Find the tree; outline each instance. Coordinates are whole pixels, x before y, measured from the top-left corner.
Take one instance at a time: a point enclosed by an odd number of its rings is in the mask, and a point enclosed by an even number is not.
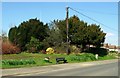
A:
[[[44,50],[49,47],[58,47],[62,45],[64,43],[65,46],[66,44],[66,39],[67,41],[66,34],[66,20],[55,20],[50,23],[48,27],[48,24],[45,24],[36,18],[34,19],[30,19],[27,21],[23,21],[17,28],[16,26],[11,28],[9,31],[9,40],[16,45],[20,47],[22,51],[26,50],[27,49],[25,45],[30,43],[31,37],[35,38],[34,40],[37,42],[35,39],[38,39],[40,43],[41,45],[42,43],[42,49],[44,49]],[[93,45],[98,48],[100,48],[101,44],[103,44],[105,39],[105,35],[106,35],[101,29],[99,25],[93,24],[88,25],[87,23],[81,20],[76,16],[74,15],[68,19],[69,21],[69,32],[68,30],[69,36],[68,34],[69,38],[70,45],[76,45],[77,47],[82,49],[82,50],[86,49],[86,46],[89,45]],[[65,47],[64,45],[63,47]]]
[[[81,48],[82,48],[83,51],[86,47],[86,46],[89,42],[88,36],[87,23],[85,23],[82,21],[80,21],[80,25],[77,27],[76,32],[73,32],[71,38],[71,44],[74,44]]]
[[[17,32],[18,30],[16,26],[14,27],[12,27],[9,31],[8,35],[9,39],[13,44],[17,45]]]
[[[69,33],[68,31],[69,35],[69,38],[70,44],[78,45],[82,45],[85,44],[85,39],[86,41],[85,37],[86,39],[85,34],[87,25],[88,24],[83,21],[79,21],[81,20],[76,16],[75,15],[69,18]],[[66,20],[60,20],[57,22],[57,26],[60,30],[63,37],[63,41],[66,42]]]
[[[34,19],[30,19],[27,21],[22,22],[18,27],[14,27],[10,29],[9,34],[9,38],[12,43],[14,43],[21,48],[22,51],[26,50],[26,49],[25,45],[30,41],[31,37],[34,37],[38,39],[42,42],[45,38],[46,36],[47,38],[48,34],[47,32],[49,29],[47,24],[43,24],[43,22],[41,22],[36,18]]]
[[[105,35],[107,34],[102,31],[101,30],[100,26],[95,24],[92,24],[88,26],[88,28],[89,32],[88,30],[89,36],[88,35],[89,39],[89,44],[91,44],[97,47],[98,48],[100,48],[103,43],[104,43],[105,39]]]
[[[51,27],[49,33],[49,37],[46,38],[46,41],[49,43],[50,47],[55,46],[60,46],[63,41],[63,38],[61,34],[60,30],[56,25],[56,21],[52,21],[54,22],[51,22]]]
[[[80,24],[80,21],[78,17],[74,15],[75,16],[70,17],[69,20],[69,29],[68,34],[69,32],[68,36],[69,34],[69,40],[72,40],[70,39],[73,35],[73,34],[77,32],[76,28],[77,30]],[[66,20],[57,20],[56,23],[56,25],[60,31],[60,33],[61,33],[63,37],[63,41],[66,42]]]
[[[97,47],[100,47],[103,42],[104,42],[105,38],[105,34],[106,35],[103,31],[102,32],[100,26],[95,24],[87,25],[87,23],[83,21],[81,21],[78,17],[74,15],[75,16],[73,16],[69,18],[69,33],[68,31],[69,35],[69,38],[70,44],[75,44],[73,45],[81,46],[81,47],[83,50],[86,49],[86,45],[93,45]],[[57,25],[58,29],[59,28],[61,33],[63,37],[63,41],[66,42],[66,20],[59,20],[56,25]]]

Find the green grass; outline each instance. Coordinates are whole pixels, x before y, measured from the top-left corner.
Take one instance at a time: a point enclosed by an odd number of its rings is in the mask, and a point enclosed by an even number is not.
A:
[[[95,56],[93,54],[87,53],[83,53],[78,55],[72,54],[68,55],[64,54],[38,54],[26,53],[23,53],[19,54],[15,54],[3,55],[2,58],[2,66],[3,70],[5,68],[15,68],[24,67],[28,67],[39,66],[52,65],[56,64],[56,57],[65,57],[65,58],[68,62],[69,63],[76,63],[81,62],[92,61],[96,61]],[[99,60],[102,60],[115,59],[116,54],[115,56],[115,54],[110,54],[108,55],[103,57],[99,57]],[[46,57],[50,57],[50,60],[52,63],[45,62],[44,59]],[[28,63],[31,62],[30,64]]]
[[[28,65],[30,64],[26,65],[25,64],[21,65],[12,65],[6,64],[2,64],[2,68],[8,68],[21,67],[27,67],[36,66],[40,66],[49,65],[56,64],[56,62],[55,58],[58,57],[65,57],[68,55],[54,54],[53,55],[47,54],[38,54],[26,53],[22,53],[20,54],[16,54],[4,55],[2,56],[2,60],[5,61],[9,61],[13,60],[17,61],[24,60],[30,60],[30,59],[34,60],[36,64],[34,64]],[[44,61],[45,56],[46,57],[50,57],[50,61],[53,63],[48,63]]]
[[[99,57],[99,60],[105,60],[112,59],[116,59],[116,55],[117,56],[119,55],[115,53],[111,53],[107,55],[102,57]]]

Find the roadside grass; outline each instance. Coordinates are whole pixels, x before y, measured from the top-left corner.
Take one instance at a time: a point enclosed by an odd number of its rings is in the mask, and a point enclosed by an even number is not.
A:
[[[6,60],[7,61],[11,61],[15,62],[16,59],[17,61],[20,60],[18,61],[23,60],[31,60],[31,59],[35,61],[35,64],[29,64],[25,65],[27,64],[19,65],[15,65],[3,64],[2,62],[2,66],[3,70],[5,68],[10,68],[23,67],[27,67],[38,66],[51,65],[56,64],[56,62],[55,58],[58,57],[65,57],[68,55],[58,54],[52,54],[54,55],[50,54],[52,55],[48,54],[38,54],[26,53],[23,53],[19,54],[15,54],[3,55],[2,57],[2,61]],[[50,57],[50,60],[52,63],[45,62],[44,59],[46,57]]]
[[[52,65],[56,64],[56,58],[59,57],[65,57],[65,59],[66,59],[68,63],[74,63],[85,62],[92,61],[96,61],[95,56],[95,55],[89,53],[85,53],[77,54],[78,55],[74,54],[67,55],[65,54],[43,54],[37,53],[39,54],[35,53],[37,54],[33,53],[35,54],[29,53],[22,53],[18,54],[13,54],[3,55],[2,58],[2,63],[1,65],[3,69],[8,68],[17,68],[26,67],[41,66]],[[110,54],[106,56],[101,57],[100,56],[98,60],[105,60],[112,59],[116,59],[115,55],[117,54],[111,53]],[[50,57],[50,62],[52,63],[46,62],[44,60],[45,56],[46,57]],[[28,62],[32,62],[31,61],[35,63],[26,63],[26,59]]]
[[[116,53],[109,53],[108,55],[101,57],[99,57],[99,60],[104,60],[113,59],[117,59],[118,58],[118,54]]]

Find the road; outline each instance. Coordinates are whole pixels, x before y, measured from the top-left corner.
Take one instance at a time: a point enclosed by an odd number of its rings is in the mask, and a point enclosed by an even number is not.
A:
[[[118,61],[116,60],[110,60],[105,61],[98,61],[92,62],[80,63],[68,64],[56,65],[45,67],[42,69],[42,71],[33,72],[29,73],[17,74],[14,76],[118,76]],[[31,70],[32,72],[32,67]],[[37,67],[36,70],[38,69]],[[43,71],[44,70],[46,71]]]
[[[98,65],[91,66],[80,68],[74,68],[66,70],[56,71],[52,72],[42,73],[34,74],[34,76],[118,76],[118,69],[117,65],[118,67],[117,62],[113,63]]]

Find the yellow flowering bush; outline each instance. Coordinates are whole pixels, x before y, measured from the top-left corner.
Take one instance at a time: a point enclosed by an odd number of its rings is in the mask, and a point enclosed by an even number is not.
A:
[[[46,54],[54,54],[54,49],[50,47],[46,49]]]

